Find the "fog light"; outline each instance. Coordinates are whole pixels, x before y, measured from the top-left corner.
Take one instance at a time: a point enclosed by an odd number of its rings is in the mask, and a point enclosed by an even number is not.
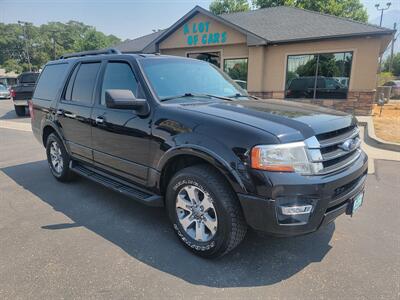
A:
[[[297,215],[308,214],[310,213],[312,209],[312,205],[305,205],[303,206],[281,206],[281,210],[283,215]]]

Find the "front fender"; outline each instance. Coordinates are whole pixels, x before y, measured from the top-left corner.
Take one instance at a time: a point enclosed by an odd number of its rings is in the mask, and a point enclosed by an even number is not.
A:
[[[202,159],[206,161],[218,169],[225,177],[231,185],[236,192],[241,193],[247,193],[246,185],[245,184],[240,173],[239,173],[237,169],[233,168],[230,163],[221,156],[208,148],[199,145],[193,144],[186,144],[171,148],[163,154],[157,166],[157,170],[162,171],[167,163],[172,159],[180,155],[188,155],[197,157]]]

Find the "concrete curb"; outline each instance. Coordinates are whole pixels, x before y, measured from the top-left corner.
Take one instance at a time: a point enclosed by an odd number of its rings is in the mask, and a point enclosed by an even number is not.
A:
[[[368,116],[369,117],[361,116],[357,116],[358,124],[359,125],[364,127],[365,128],[364,135],[364,141],[370,146],[386,150],[400,152],[400,144],[398,143],[391,143],[383,140],[376,136],[373,123],[372,117]]]

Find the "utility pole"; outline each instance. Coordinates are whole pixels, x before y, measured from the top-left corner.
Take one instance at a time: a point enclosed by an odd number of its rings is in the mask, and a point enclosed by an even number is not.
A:
[[[52,35],[52,39],[53,55],[53,59],[56,60],[56,44],[55,33],[58,31],[54,30],[51,30]]]
[[[391,2],[387,2],[386,5],[386,7],[384,8],[380,8],[380,4],[375,4],[376,9],[379,11],[381,11],[380,22],[380,27],[382,26],[383,16],[383,12],[388,9],[390,8],[391,4]]]
[[[22,21],[18,21],[18,24],[22,25],[23,30],[23,34],[25,42],[25,50],[27,58],[29,69],[31,72],[32,70],[32,68],[30,60],[29,51],[28,42],[26,32],[26,26],[30,23]]]
[[[397,39],[398,35],[394,36],[393,37],[391,47],[390,59],[389,64],[389,72],[392,72],[393,62],[394,46]],[[395,21],[393,28],[396,32],[397,23]]]
[[[390,8],[391,4],[391,2],[387,2],[385,8],[380,8],[380,4],[379,3],[375,4],[376,9],[381,12],[380,21],[380,27],[382,27],[383,17],[383,12],[388,9]],[[382,62],[382,55],[384,54],[380,55],[379,62],[379,72],[381,72]]]

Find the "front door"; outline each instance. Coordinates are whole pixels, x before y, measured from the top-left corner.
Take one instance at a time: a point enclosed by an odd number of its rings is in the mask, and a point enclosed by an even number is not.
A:
[[[101,62],[86,62],[77,65],[74,70],[69,80],[66,91],[62,96],[62,98],[57,107],[57,119],[60,128],[72,155],[76,158],[90,162],[93,160],[91,145],[91,115],[93,94]]]
[[[147,181],[147,175],[149,163],[149,138],[151,131],[149,117],[141,117],[137,115],[135,111],[128,109],[117,109],[107,108],[105,104],[105,91],[108,89],[130,89],[137,98],[144,98],[141,86],[130,63],[126,61],[109,61],[105,66],[100,92],[97,96],[92,113],[93,126],[92,129],[92,141],[94,160],[95,165],[98,167],[139,184],[145,185]]]

